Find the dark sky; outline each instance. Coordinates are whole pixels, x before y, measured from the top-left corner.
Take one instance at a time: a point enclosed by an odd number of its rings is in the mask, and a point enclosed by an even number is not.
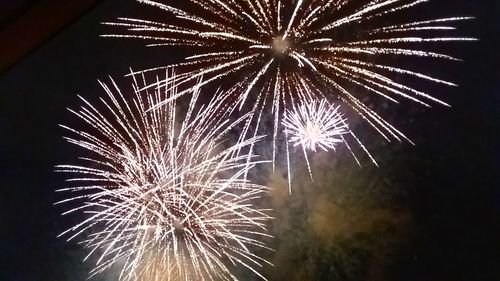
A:
[[[452,77],[461,87],[446,90],[447,100],[454,106],[450,109],[440,107],[424,110],[412,110],[410,105],[398,110],[410,112],[397,119],[401,129],[413,137],[417,145],[373,145],[373,154],[381,160],[381,169],[367,168],[348,173],[340,167],[336,173],[337,177],[367,177],[361,183],[382,182],[405,194],[404,204],[390,203],[396,206],[404,205],[404,211],[411,219],[411,223],[401,225],[411,230],[384,265],[383,280],[419,281],[500,280],[500,230],[500,191],[499,170],[500,151],[498,147],[500,132],[500,36],[500,4],[494,0],[468,1],[436,0],[446,15],[475,15],[477,19],[461,26],[466,34],[480,38],[479,42],[462,44],[452,50],[465,60],[435,71]],[[64,218],[59,215],[64,209],[53,205],[60,197],[53,191],[63,185],[63,176],[52,173],[55,164],[66,163],[73,159],[76,151],[62,140],[64,131],[57,126],[72,119],[66,108],[78,106],[77,93],[91,98],[102,94],[96,79],[106,80],[108,74],[119,79],[132,67],[138,69],[165,64],[178,59],[164,49],[145,49],[140,42],[114,40],[97,37],[108,30],[98,22],[111,20],[119,16],[136,14],[139,5],[130,0],[107,0],[98,5],[82,18],[68,27],[0,76],[0,281],[74,281],[85,280],[90,265],[81,263],[84,253],[78,246],[55,237],[77,218]],[[276,271],[271,280],[296,280],[286,276],[286,267],[321,254],[305,250],[303,260],[291,261],[277,253]],[[338,275],[334,278],[326,274],[308,272],[314,270],[326,270],[315,262],[305,276],[315,276],[316,280],[369,280],[369,274]],[[306,235],[299,239],[306,249],[315,249],[311,245],[313,238]],[[277,210],[280,215],[292,216],[294,212]],[[287,241],[278,241],[279,250],[285,248]],[[345,270],[346,263],[338,263],[339,271]],[[313,196],[317,203],[318,195],[305,192],[305,196]],[[373,213],[362,212],[360,216],[377,216]],[[346,186],[352,185],[355,180],[345,181]]]

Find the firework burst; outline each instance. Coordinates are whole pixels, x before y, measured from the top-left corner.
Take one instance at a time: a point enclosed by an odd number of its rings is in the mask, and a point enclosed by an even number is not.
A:
[[[285,116],[282,123],[285,128],[285,133],[289,135],[289,142],[296,146],[302,146],[304,150],[310,150],[316,153],[317,147],[327,152],[330,148],[334,150],[337,145],[342,142],[342,135],[348,133],[348,127],[343,116],[339,111],[339,106],[329,106],[325,99],[319,101],[315,101],[305,104],[300,105],[299,107],[292,110],[286,110]]]
[[[410,69],[389,64],[393,57],[414,57],[435,59],[458,60],[451,56],[431,51],[429,44],[457,41],[471,41],[476,39],[466,37],[450,36],[445,33],[454,30],[452,23],[470,19],[470,17],[450,17],[403,21],[399,19],[402,13],[430,0],[292,0],[288,1],[274,0],[190,0],[186,1],[168,0],[160,1],[136,0],[142,3],[161,9],[164,14],[165,22],[121,17],[118,22],[106,24],[127,28],[128,32],[104,36],[134,38],[150,41],[149,46],[177,46],[190,47],[194,54],[187,61],[176,65],[183,73],[177,83],[182,84],[204,77],[203,85],[217,80],[228,83],[235,89],[235,99],[241,107],[247,102],[252,106],[257,129],[262,110],[268,105],[274,115],[274,145],[278,134],[281,117],[285,110],[301,101],[325,98],[331,102],[342,100],[388,141],[409,139],[366,103],[366,97],[377,97],[393,103],[406,99],[428,107],[435,103],[448,106],[445,102],[411,86],[401,83],[397,77],[405,76],[451,86],[456,84]],[[145,70],[152,72],[162,67]],[[156,86],[167,82],[163,81]]]
[[[72,239],[83,236],[82,242],[90,251],[87,257],[96,256],[98,261],[91,274],[97,274],[114,267],[120,268],[120,280],[238,280],[232,270],[234,266],[242,266],[265,278],[255,269],[268,262],[252,252],[252,248],[267,248],[261,238],[266,235],[265,226],[269,218],[268,211],[254,207],[254,202],[266,192],[266,187],[250,183],[244,176],[257,162],[248,148],[260,139],[252,138],[228,147],[224,143],[232,128],[247,119],[248,114],[233,122],[228,121],[225,94],[219,93],[206,105],[198,107],[197,102],[199,91],[195,88],[182,122],[177,118],[179,105],[172,101],[155,110],[148,110],[155,104],[176,95],[175,89],[167,85],[152,92],[138,90],[146,84],[142,78],[138,81],[134,78],[134,97],[126,99],[113,81],[111,88],[101,83],[107,94],[101,101],[102,110],[83,99],[84,104],[79,111],[70,111],[86,123],[88,130],[77,130],[62,126],[74,135],[65,139],[87,151],[90,156],[80,159],[81,165],[62,165],[57,167],[58,171],[75,175],[68,180],[70,187],[58,191],[71,192],[70,198],[59,203],[72,202],[78,206],[65,213],[81,212],[86,217],[83,221],[61,234]]]
[[[316,152],[318,148],[324,151],[335,150],[338,145],[344,143],[358,164],[361,165],[360,161],[349,144],[352,140],[363,149],[375,165],[377,165],[375,160],[349,127],[347,120],[340,111],[340,105],[329,104],[325,98],[320,101],[315,100],[304,103],[292,109],[287,109],[284,116],[282,123],[287,140],[287,154],[288,174],[291,175],[290,158],[290,150],[288,146],[290,144],[295,147],[300,146],[304,154],[311,179],[313,178],[310,163],[308,156],[308,151]],[[290,176],[289,178],[289,188],[291,188]]]

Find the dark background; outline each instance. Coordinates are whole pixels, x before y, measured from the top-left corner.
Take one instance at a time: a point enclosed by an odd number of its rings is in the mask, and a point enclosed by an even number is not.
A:
[[[339,203],[325,203],[326,217],[319,216],[316,207],[323,204],[321,199],[335,196],[334,188],[321,188],[321,179],[312,184],[305,182],[290,198],[273,195],[273,203],[282,222],[291,221],[299,226],[277,225],[270,230],[279,237],[273,245],[278,251],[272,258],[276,268],[264,270],[271,280],[392,280],[447,281],[500,280],[500,154],[499,145],[500,97],[500,2],[492,0],[472,1],[436,0],[432,12],[440,11],[443,16],[474,15],[478,19],[461,25],[463,33],[481,39],[474,43],[459,43],[451,52],[458,54],[465,62],[445,66],[431,71],[451,78],[461,86],[443,91],[453,108],[414,109],[411,104],[397,110],[407,113],[391,120],[417,143],[415,147],[408,144],[385,145],[375,137],[370,149],[381,164],[381,168],[357,168],[348,160],[332,164],[319,163],[319,179],[325,171],[336,170],[332,182],[349,188],[337,188],[339,196],[359,207],[353,217],[353,208],[339,207],[338,212],[331,213],[331,206],[346,206]],[[62,280],[83,281],[92,264],[80,263],[85,254],[79,246],[56,237],[77,218],[59,216],[64,209],[52,204],[62,197],[53,191],[63,185],[64,177],[53,172],[54,165],[71,161],[77,152],[62,140],[63,130],[58,127],[59,123],[70,123],[73,118],[65,109],[78,107],[76,93],[91,98],[102,94],[96,79],[106,80],[108,74],[119,79],[132,67],[137,69],[166,64],[178,59],[164,48],[145,49],[140,42],[98,38],[108,30],[98,23],[122,16],[135,15],[141,6],[131,1],[114,0],[98,1],[3,1],[0,6],[0,148],[0,281]],[[322,230],[322,237],[313,223],[322,220],[339,227],[347,223],[346,231],[339,233]],[[271,176],[270,185],[279,185],[280,180]],[[94,280],[114,280],[104,275]],[[381,264],[377,256],[389,256]],[[368,220],[370,226],[359,229]],[[381,230],[376,225],[389,225]],[[299,219],[310,209],[304,220]]]

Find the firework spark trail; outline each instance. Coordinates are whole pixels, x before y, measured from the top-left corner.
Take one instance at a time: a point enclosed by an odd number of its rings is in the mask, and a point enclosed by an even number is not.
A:
[[[144,39],[150,42],[149,46],[190,46],[194,54],[185,61],[177,65],[183,73],[175,83],[184,84],[203,77],[207,79],[204,83],[239,81],[233,85],[239,103],[256,103],[253,117],[256,121],[264,108],[265,100],[270,99],[273,113],[280,119],[285,110],[305,98],[301,95],[305,91],[319,99],[326,98],[331,102],[341,101],[347,104],[362,118],[388,141],[409,139],[380,115],[363,102],[365,96],[375,95],[395,104],[402,98],[427,106],[436,103],[448,106],[448,104],[424,92],[403,84],[393,78],[403,75],[453,87],[453,83],[412,70],[387,64],[382,61],[394,56],[457,60],[451,56],[428,50],[426,43],[435,43],[477,40],[473,38],[447,35],[456,28],[451,23],[473,19],[469,17],[450,17],[387,23],[392,19],[396,20],[402,12],[423,4],[430,0],[373,0],[369,1],[337,0],[243,0],[187,0],[181,5],[175,0],[154,1],[146,0],[136,0],[141,3],[157,7],[165,13],[166,23],[121,17],[118,22],[107,24],[127,28],[126,32],[104,36]],[[280,122],[275,122],[273,142],[278,136]],[[183,95],[188,91],[180,91],[177,95]],[[151,71],[163,68],[159,67],[144,71]],[[168,82],[163,80],[155,86]]]
[[[174,100],[155,110],[148,110],[155,104],[176,95],[176,90],[168,85],[153,91],[140,90],[146,83],[144,76],[134,77],[133,91],[137,94],[130,99],[125,98],[115,82],[111,80],[112,87],[101,83],[107,94],[99,108],[81,98],[84,104],[78,111],[70,111],[87,124],[88,130],[79,130],[64,126],[74,136],[66,137],[67,141],[84,149],[91,155],[80,159],[81,165],[60,165],[56,170],[73,175],[67,180],[70,186],[58,191],[71,192],[71,196],[57,204],[72,202],[78,206],[64,213],[83,213],[85,217],[83,221],[61,234],[71,240],[84,235],[83,243],[90,251],[86,259],[93,255],[99,258],[91,276],[117,266],[121,267],[120,280],[126,280],[238,280],[230,268],[239,264],[265,279],[257,270],[267,261],[251,252],[253,248],[267,248],[260,238],[267,236],[265,226],[270,217],[267,210],[255,208],[253,203],[267,191],[266,187],[251,183],[243,176],[258,162],[249,150],[261,137],[253,137],[226,148],[224,139],[228,138],[231,129],[248,119],[248,114],[233,122],[228,121],[227,95],[219,93],[206,105],[197,108],[199,90],[195,89],[183,120],[178,120],[178,106]]]

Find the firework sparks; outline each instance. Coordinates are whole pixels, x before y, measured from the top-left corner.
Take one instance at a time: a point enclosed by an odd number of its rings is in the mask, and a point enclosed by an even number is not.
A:
[[[330,105],[325,98],[320,101],[315,100],[302,104],[292,110],[287,109],[284,116],[282,123],[284,127],[284,132],[288,139],[287,148],[287,157],[289,181],[289,188],[291,188],[290,176],[291,174],[290,159],[290,150],[288,147],[288,142],[294,146],[301,146],[307,165],[311,180],[313,177],[311,167],[307,152],[309,151],[316,152],[318,148],[324,151],[335,150],[338,144],[344,143],[359,165],[361,164],[348,142],[351,138],[359,145],[369,157],[376,166],[377,164],[372,156],[348,126],[347,120],[340,111],[340,105]]]
[[[149,21],[141,19],[120,18],[118,22],[108,24],[128,28],[125,34],[104,35],[111,37],[121,37],[142,39],[150,42],[149,46],[179,46],[190,47],[194,54],[178,66],[183,74],[177,82],[181,85],[204,76],[204,85],[218,80],[225,83],[231,83],[241,108],[246,103],[252,104],[257,129],[261,114],[267,104],[274,115],[274,131],[273,138],[275,146],[280,124],[279,120],[285,109],[305,100],[326,98],[331,102],[341,101],[347,104],[373,128],[388,141],[409,139],[364,102],[366,96],[374,96],[395,103],[404,98],[428,107],[434,103],[449,106],[445,102],[413,87],[403,84],[397,80],[396,76],[406,76],[455,87],[453,83],[412,70],[391,65],[387,61],[394,57],[415,57],[435,59],[458,60],[451,56],[427,50],[428,44],[457,41],[471,41],[476,39],[467,37],[449,36],[443,32],[452,32],[455,28],[452,23],[472,19],[468,17],[451,17],[399,22],[399,16],[391,16],[423,4],[429,0],[372,0],[368,1],[336,0],[241,0],[191,0],[180,2],[176,0],[155,1],[138,0],[136,1],[162,9],[168,22]]]
[[[339,111],[339,106],[332,106],[328,105],[326,100],[322,99],[320,102],[316,101],[301,105],[293,110],[287,110],[284,119],[282,123],[285,128],[285,133],[289,135],[289,141],[295,146],[301,145],[304,150],[310,150],[314,152],[319,148],[325,151],[331,149],[335,150],[336,145],[342,142],[342,135],[348,133],[348,127],[343,116]]]
[[[269,216],[267,210],[255,208],[253,203],[267,191],[266,187],[250,183],[244,176],[257,163],[249,148],[258,141],[259,137],[251,138],[232,146],[226,147],[223,140],[228,137],[231,129],[249,117],[244,116],[233,122],[228,121],[225,94],[219,93],[205,106],[197,107],[199,91],[195,89],[182,123],[178,118],[178,106],[174,100],[155,110],[149,110],[155,104],[176,95],[175,89],[167,85],[162,89],[158,88],[151,92],[139,90],[145,85],[145,79],[137,80],[134,76],[134,91],[136,95],[127,100],[113,81],[111,88],[101,83],[107,94],[106,98],[101,99],[104,110],[100,110],[82,98],[85,105],[72,113],[85,122],[89,129],[82,131],[63,126],[75,136],[65,139],[89,152],[92,156],[81,158],[82,165],[62,165],[57,167],[58,171],[75,175],[68,180],[70,187],[59,190],[73,193],[70,198],[59,203],[73,202],[79,206],[64,213],[82,212],[86,217],[83,221],[61,234],[73,239],[84,235],[83,245],[91,251],[86,258],[94,255],[99,259],[91,274],[95,275],[116,266],[121,267],[120,280],[238,280],[232,271],[233,266],[243,266],[264,279],[256,269],[268,262],[251,251],[254,247],[267,248],[260,238],[267,236],[265,228]]]

